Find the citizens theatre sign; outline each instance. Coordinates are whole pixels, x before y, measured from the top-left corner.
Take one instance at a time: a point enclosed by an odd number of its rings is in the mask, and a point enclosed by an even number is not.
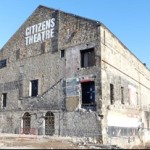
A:
[[[55,23],[56,25],[55,20],[56,22],[55,18],[51,18],[51,19],[41,22],[37,24],[35,24],[26,28],[25,33],[25,37],[26,45],[31,45],[29,44],[40,42],[50,38],[53,38],[54,37],[54,33]]]

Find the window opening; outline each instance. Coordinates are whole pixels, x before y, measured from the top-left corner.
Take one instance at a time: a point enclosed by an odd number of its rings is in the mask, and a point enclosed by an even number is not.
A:
[[[92,49],[83,50],[79,51],[81,52],[81,66],[82,68],[86,67],[90,67],[95,65],[95,57],[94,48],[90,48]]]
[[[6,67],[6,59],[2,60],[0,62],[0,69],[4,67]]]
[[[95,105],[95,85],[93,81],[91,82],[85,82],[81,83],[82,91],[82,106],[88,106]]]
[[[65,50],[61,50],[61,58],[64,58],[65,56]]]
[[[121,103],[124,104],[124,87],[121,87]]]
[[[3,93],[2,96],[2,102],[3,108],[6,107],[7,95],[7,93]]]
[[[114,85],[112,84],[110,84],[110,103],[113,104],[114,104]]]
[[[38,80],[32,80],[31,83],[31,96],[33,97],[38,95]]]

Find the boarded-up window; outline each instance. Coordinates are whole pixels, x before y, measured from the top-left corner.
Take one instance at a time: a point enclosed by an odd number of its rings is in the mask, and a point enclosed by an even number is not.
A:
[[[110,84],[110,103],[113,104],[114,104],[114,85],[112,84]]]
[[[150,112],[146,111],[145,112],[145,117],[146,121],[147,129],[150,130]]]
[[[23,86],[21,81],[19,84],[19,98],[21,98],[23,94]]]
[[[81,53],[81,66],[82,68],[86,67],[90,67],[95,65],[95,57],[94,48],[90,48],[92,49],[82,50]]]
[[[129,99],[129,104],[133,105],[137,105],[138,104],[137,99],[137,95],[136,88],[133,86],[132,85],[128,85],[128,89]]]
[[[38,80],[32,80],[31,83],[31,91],[30,89],[31,93],[32,98],[33,97],[38,95]]]
[[[3,108],[6,107],[7,95],[7,93],[3,93],[2,96],[2,106]]]
[[[20,49],[19,49],[17,50],[16,51],[16,60],[20,59]]]
[[[42,43],[41,44],[41,54],[45,53],[46,43],[44,42]]]

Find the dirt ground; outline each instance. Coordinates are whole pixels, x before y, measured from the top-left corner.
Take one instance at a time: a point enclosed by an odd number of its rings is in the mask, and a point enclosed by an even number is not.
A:
[[[0,137],[0,149],[76,149],[80,148],[75,143],[71,142],[71,139],[67,138],[62,138],[56,137],[58,138],[52,137],[41,137],[21,135],[22,136],[18,135],[1,134]]]
[[[137,146],[133,146],[132,149],[150,149],[150,142],[149,142],[145,144],[141,144]]]
[[[8,134],[0,133],[0,149],[121,149],[118,147],[110,147],[110,145],[103,145],[99,143],[93,142],[95,141],[90,142],[85,139],[74,137],[58,137],[44,136],[30,135],[26,135],[20,134],[22,135],[16,134]],[[147,143],[147,144],[135,146],[130,149],[150,149],[150,143]]]
[[[91,139],[84,138],[70,137],[64,137],[46,136],[29,135],[19,134],[12,134],[0,133],[0,149],[102,149],[105,147],[102,145],[95,142],[97,141],[91,141]],[[90,143],[89,141],[90,139]]]

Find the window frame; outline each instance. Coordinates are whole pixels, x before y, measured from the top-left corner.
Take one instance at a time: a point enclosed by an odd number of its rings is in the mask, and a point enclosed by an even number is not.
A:
[[[80,64],[81,68],[84,68],[91,67],[95,66],[95,49],[93,48],[87,48],[89,49],[80,50]]]
[[[29,87],[30,91],[29,89],[29,95],[30,97],[34,97],[38,96],[39,92],[39,80],[37,79],[33,79],[35,80],[31,80],[30,83]],[[37,81],[35,82],[37,82],[36,93],[37,94],[33,94],[33,82]]]
[[[81,100],[82,107],[91,106],[95,106],[96,104],[96,97],[95,99],[96,94],[94,93],[96,93],[95,86],[95,82],[93,81],[82,81],[81,84],[81,89],[82,93]],[[94,95],[93,101],[92,99],[90,103],[84,102],[82,101],[85,101],[85,98],[83,98],[83,94],[85,96],[86,95],[87,97],[87,94],[83,93],[83,90],[85,93],[85,89],[88,90],[86,89],[90,87],[91,86],[92,87],[93,85],[93,89],[95,90],[91,91],[95,94]],[[87,87],[85,88],[85,84],[87,84]],[[90,85],[88,84],[92,84]],[[83,88],[84,85],[84,89]]]

